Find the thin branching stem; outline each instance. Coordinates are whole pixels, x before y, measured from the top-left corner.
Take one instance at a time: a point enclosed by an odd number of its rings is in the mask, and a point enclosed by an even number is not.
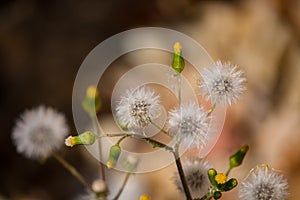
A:
[[[86,187],[92,191],[94,192],[91,186],[85,178],[70,164],[59,154],[57,152],[53,152],[52,154],[55,159],[61,164],[79,181]]]
[[[227,177],[232,169],[232,167],[229,167],[226,173],[226,175]]]
[[[101,144],[101,140],[98,140],[98,146],[99,154],[99,158],[100,162],[99,163],[99,175],[100,179],[104,180],[105,182],[105,169],[104,164],[100,161],[102,161],[102,153],[101,149],[102,145]],[[100,129],[98,125],[98,119],[96,114],[92,116],[90,116],[94,125],[97,135],[100,135],[101,134]]]
[[[185,176],[184,171],[182,166],[180,157],[178,151],[179,145],[177,145],[176,144],[175,149],[173,153],[176,163],[177,168],[180,178],[182,184],[186,197],[187,200],[192,200],[192,197],[190,192],[188,186]]]
[[[99,136],[100,137],[123,137],[119,140],[123,141],[125,138],[130,137],[144,140],[151,144],[156,146],[157,147],[163,148],[169,151],[173,152],[174,150],[173,148],[169,146],[154,139],[142,136],[142,135],[130,133],[117,133],[115,134],[107,134]],[[117,142],[117,144],[120,144],[120,142]]]
[[[207,114],[207,117],[209,117],[215,109],[216,107],[216,103],[214,103],[210,108]]]
[[[132,173],[127,172],[125,176],[124,180],[121,187],[116,195],[113,199],[114,200],[118,200],[118,199],[122,193],[126,185],[131,174]]]
[[[158,125],[154,122],[151,121],[151,124],[165,134],[169,135],[168,134],[168,131],[165,130]]]
[[[120,145],[121,142],[125,139],[131,135],[126,134],[124,135],[117,141],[116,145]]]
[[[178,89],[178,103],[180,108],[181,104],[181,73],[177,73],[178,83],[178,87],[177,85]]]

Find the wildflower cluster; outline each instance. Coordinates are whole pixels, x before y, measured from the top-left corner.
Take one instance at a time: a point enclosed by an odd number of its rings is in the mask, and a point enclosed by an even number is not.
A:
[[[201,94],[211,105],[209,109],[197,102],[192,101],[182,102],[180,85],[181,75],[185,67],[181,43],[175,43],[172,63],[172,67],[176,74],[178,85],[178,103],[167,114],[166,127],[161,127],[154,122],[162,113],[160,95],[150,87],[144,86],[129,89],[120,97],[115,109],[116,116],[121,130],[119,134],[112,134],[88,130],[76,136],[67,136],[68,130],[64,116],[53,109],[42,106],[25,112],[16,123],[12,136],[18,152],[32,159],[44,159],[52,155],[83,184],[88,188],[89,192],[78,199],[97,199],[108,200],[109,189],[105,177],[105,166],[109,169],[116,167],[123,152],[121,143],[128,138],[134,138],[145,141],[154,148],[160,148],[164,149],[172,154],[177,167],[177,171],[172,179],[178,190],[184,195],[187,200],[197,200],[220,199],[223,193],[231,190],[238,185],[238,179],[229,177],[232,169],[241,165],[249,149],[249,145],[244,145],[228,159],[229,165],[227,172],[219,172],[204,158],[200,158],[197,153],[192,157],[187,158],[181,157],[179,151],[180,147],[184,147],[187,151],[204,149],[211,136],[214,124],[212,113],[217,106],[231,105],[238,102],[240,96],[245,90],[246,79],[242,70],[228,62],[217,61],[214,65],[202,69],[198,78],[198,88]],[[110,147],[108,158],[105,165],[99,164],[101,176],[91,184],[70,164],[57,152],[64,141],[66,146],[71,147],[78,145],[93,145],[98,139],[104,137],[118,137],[117,142]],[[259,165],[251,171],[247,178],[243,181],[239,189],[239,197],[243,200],[285,200],[288,196],[288,183],[279,172],[264,165]],[[91,85],[87,90],[86,95],[82,102],[82,107],[94,122],[98,120],[96,114],[101,108],[102,104],[97,88]],[[112,200],[117,200],[121,195],[130,176],[134,173],[139,161],[135,156],[129,156],[123,166],[126,175],[122,184]],[[147,136],[144,130],[151,125],[168,137],[173,142],[166,144]],[[150,200],[150,196],[142,193],[139,200]]]

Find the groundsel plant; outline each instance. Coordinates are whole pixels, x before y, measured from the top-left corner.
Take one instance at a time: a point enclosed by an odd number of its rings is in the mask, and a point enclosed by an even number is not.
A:
[[[185,66],[185,62],[182,56],[182,46],[178,42],[174,44],[173,60],[171,66],[176,74],[177,82],[178,101],[176,106],[168,111],[167,123],[165,127],[161,127],[154,122],[161,114],[160,95],[150,87],[144,86],[133,88],[128,88],[120,98],[115,109],[117,120],[121,131],[117,134],[113,133],[103,133],[98,129],[94,132],[87,130],[79,135],[66,137],[68,130],[65,118],[52,108],[40,107],[25,112],[16,123],[12,136],[18,152],[31,159],[45,159],[51,156],[55,158],[89,190],[83,195],[78,197],[79,200],[118,200],[126,187],[129,177],[134,174],[139,162],[134,156],[129,156],[123,167],[125,172],[125,178],[116,194],[109,194],[110,190],[107,185],[107,179],[104,168],[112,169],[117,165],[119,158],[122,153],[122,142],[128,138],[132,138],[145,141],[154,148],[160,148],[173,155],[177,170],[171,179],[178,190],[186,200],[201,200],[220,199],[223,193],[234,189],[238,184],[238,180],[230,175],[231,170],[241,165],[249,149],[249,145],[245,144],[229,157],[227,171],[219,172],[204,158],[199,158],[197,154],[189,154],[188,158],[180,157],[179,150],[184,144],[186,151],[192,152],[204,148],[210,138],[213,121],[212,113],[218,105],[225,106],[238,102],[240,96],[245,90],[246,79],[243,72],[239,67],[228,62],[217,61],[213,66],[208,66],[202,70],[197,81],[200,94],[212,104],[208,110],[197,102],[181,102],[181,74]],[[100,177],[90,184],[81,174],[58,153],[59,148],[64,141],[66,146],[71,147],[78,145],[91,145],[102,137],[117,137],[117,142],[110,147],[106,165],[99,163]],[[239,189],[239,198],[243,200],[283,200],[288,198],[288,183],[279,172],[270,168],[266,165],[260,165],[251,171],[247,178],[243,181]],[[89,115],[92,122],[98,122],[95,114],[101,109],[102,104],[97,87],[91,86],[87,88],[86,95],[82,102],[82,107]],[[172,140],[171,146],[148,136],[144,132],[144,128],[153,126]],[[149,195],[140,193],[140,197],[132,197],[132,199],[148,200],[152,199]]]

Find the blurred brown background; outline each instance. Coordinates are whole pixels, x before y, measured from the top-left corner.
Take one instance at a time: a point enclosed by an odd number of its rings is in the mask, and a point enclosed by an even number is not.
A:
[[[43,104],[55,107],[66,114],[71,128],[71,132],[75,132],[72,118],[71,99],[73,83],[77,71],[86,55],[99,43],[112,35],[131,28],[147,26],[156,26],[174,29],[182,32],[199,41],[214,59],[229,60],[240,65],[245,70],[248,81],[247,85],[248,89],[238,104],[229,108],[222,136],[208,158],[218,170],[225,170],[228,162],[223,158],[228,156],[243,143],[250,143],[251,149],[243,166],[233,171],[232,175],[243,179],[251,168],[260,163],[267,163],[272,167],[281,170],[288,179],[290,186],[291,199],[296,200],[300,199],[299,185],[300,181],[300,78],[300,0],[233,0],[229,1],[173,0],[160,0],[144,1],[138,0],[110,1],[96,0],[82,1],[78,0],[52,1],[29,0],[25,1],[5,1],[0,3],[0,119],[1,125],[0,146],[1,150],[0,163],[0,199],[73,199],[85,189],[54,160],[50,159],[43,165],[17,154],[10,138],[11,131],[16,118],[24,109]],[[173,173],[174,165],[158,172],[136,176],[144,184],[154,200],[167,199],[184,199],[173,187],[170,178]],[[65,147],[61,150],[65,157],[81,171],[89,180],[93,180],[97,171],[94,160],[87,160],[85,149],[79,147],[71,150]],[[110,113],[110,91],[101,91],[104,107],[101,114]],[[237,189],[226,194],[223,199],[237,199]]]

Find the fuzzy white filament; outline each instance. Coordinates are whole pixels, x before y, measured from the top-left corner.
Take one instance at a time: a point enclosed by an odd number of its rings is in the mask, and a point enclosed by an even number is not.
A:
[[[202,160],[197,160],[193,161],[187,160],[184,163],[184,171],[187,183],[193,197],[198,197],[202,196],[207,193],[208,189],[209,189],[210,183],[208,178],[207,171],[211,168],[211,164],[206,161]],[[179,177],[176,173],[174,177],[173,177],[175,185],[180,192],[184,193],[184,191]]]
[[[283,200],[287,199],[288,195],[288,184],[286,179],[278,172],[272,169],[265,165],[261,165],[252,170],[247,178],[242,183],[239,189],[239,195],[240,199],[245,200]]]
[[[27,158],[38,159],[44,157],[48,157],[52,151],[57,149],[64,143],[64,139],[68,132],[68,127],[64,116],[53,109],[41,106],[34,109],[26,111],[22,114],[19,120],[17,120],[16,124],[13,130],[12,137],[15,144],[18,152],[24,154]]]
[[[209,125],[210,119],[207,115],[207,112],[201,107],[200,107],[194,103],[188,102],[190,103],[185,104],[170,111],[169,112],[169,118],[168,122],[169,130],[169,134],[174,138],[176,142],[182,142],[186,145],[191,145],[191,147],[201,148],[206,145],[209,135],[209,130],[210,126]]]
[[[237,102],[241,93],[246,90],[244,83],[246,82],[246,78],[243,77],[243,71],[238,69],[238,67],[230,64],[231,63],[222,63],[221,61],[217,61],[215,65],[211,69],[205,68],[200,72],[202,77],[198,85],[201,91],[201,93],[207,100],[211,100],[214,103],[225,105],[226,104],[230,105]]]
[[[144,128],[150,124],[152,120],[158,117],[161,113],[159,101],[159,95],[156,95],[154,91],[145,88],[145,87],[141,87],[135,90],[131,89],[126,91],[126,95],[122,96],[121,99],[116,108],[116,115],[120,122],[125,125],[129,128]]]

